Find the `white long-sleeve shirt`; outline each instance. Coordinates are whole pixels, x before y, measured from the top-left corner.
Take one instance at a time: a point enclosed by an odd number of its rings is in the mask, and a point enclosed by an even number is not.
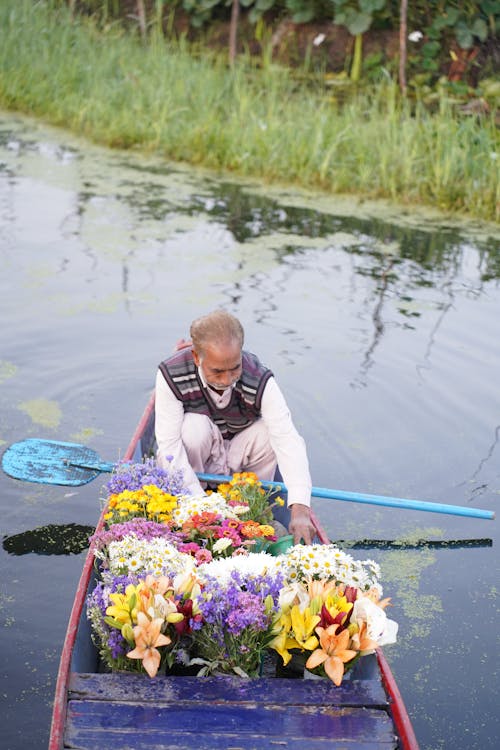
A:
[[[263,391],[261,406],[261,417],[269,433],[269,440],[276,457],[283,479],[288,491],[288,507],[296,502],[310,507],[312,485],[305,443],[294,426],[289,409],[283,395],[274,378],[270,377]],[[159,456],[172,455],[172,462],[175,467],[183,470],[184,480],[192,495],[204,492],[190,464],[181,437],[182,424],[184,417],[184,410],[182,402],[178,400],[159,369],[156,376],[155,410],[156,436]],[[226,406],[231,396],[231,388],[227,388],[220,396],[216,392],[208,391],[210,397],[219,408]],[[198,368],[199,375],[204,383],[202,371]]]

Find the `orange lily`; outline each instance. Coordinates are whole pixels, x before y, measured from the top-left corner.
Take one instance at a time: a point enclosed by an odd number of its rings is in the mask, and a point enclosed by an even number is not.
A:
[[[318,627],[315,629],[319,636],[321,648],[315,650],[308,659],[306,663],[306,668],[311,669],[323,664],[326,673],[334,683],[335,685],[340,686],[344,672],[344,663],[348,662],[356,656],[357,652],[348,648],[350,637],[348,630],[344,630],[338,635],[335,634],[339,626],[337,623],[326,628]]]
[[[389,597],[381,600],[379,592],[376,587],[371,587],[364,595],[380,607],[380,608],[384,609],[391,603],[391,598]]]
[[[316,597],[320,597],[324,601],[329,592],[337,589],[337,585],[334,581],[330,581],[323,579],[317,580],[313,580],[310,576],[306,581],[307,588],[309,595],[311,599],[315,599]]]
[[[146,670],[150,677],[155,677],[162,659],[157,647],[171,644],[171,638],[161,633],[161,628],[164,621],[161,617],[151,620],[142,612],[138,612],[137,617],[138,625],[133,628],[136,648],[126,654],[130,658],[141,659]]]
[[[351,640],[351,645],[362,653],[366,651],[374,650],[379,647],[377,642],[369,637],[368,632],[367,623],[364,621],[358,621],[359,630],[352,635]]]

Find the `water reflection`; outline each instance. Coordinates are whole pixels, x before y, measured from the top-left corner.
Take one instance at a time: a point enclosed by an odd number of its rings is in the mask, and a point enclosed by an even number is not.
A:
[[[164,165],[158,159],[97,149],[19,118],[0,117],[0,251],[4,272],[1,276],[0,443],[12,443],[28,435],[62,439],[85,433],[101,454],[118,459],[150,392],[156,366],[197,315],[220,304],[244,319],[248,344],[276,371],[309,448],[314,485],[405,497],[432,497],[437,501],[466,505],[479,492],[485,508],[494,510],[498,496],[499,390],[500,238],[491,226],[446,221],[442,216],[423,215],[415,208],[382,210],[363,204],[217,179],[195,170]],[[436,533],[420,526],[414,512],[317,502],[318,515],[331,537],[354,550],[364,549],[382,565],[385,594],[392,597],[401,636],[389,655],[424,747],[487,747],[494,735],[495,691],[484,681],[484,664],[494,651],[497,544],[493,544],[496,524],[442,516]],[[33,642],[32,600],[43,598],[47,634],[43,642],[60,651],[52,631],[59,626],[62,638],[79,571],[77,552],[84,548],[98,514],[98,490],[82,489],[70,503],[61,503],[60,487],[34,495],[2,476],[3,566],[8,617],[16,620],[16,633],[5,630],[3,692],[11,694],[26,681],[24,652],[14,653],[20,641]],[[35,422],[19,405],[41,401],[60,404],[61,421]],[[30,713],[48,729],[50,710],[42,718],[36,705]],[[36,669],[48,671],[38,641]],[[17,717],[22,728],[21,745],[26,742],[25,709]],[[419,672],[430,676],[424,692],[416,682]],[[38,530],[15,533],[36,523]]]
[[[94,527],[71,523],[56,525],[52,524],[4,537],[2,543],[3,548],[7,553],[15,555],[23,555],[33,553],[41,555],[69,555],[78,554],[89,547],[89,538],[94,532]],[[449,549],[462,549],[492,546],[492,538],[453,539],[445,540],[400,538],[402,539],[369,539],[355,540],[341,539],[333,542],[343,549],[350,550],[389,550],[393,549],[402,550],[425,549],[423,548],[444,550]]]
[[[89,547],[89,538],[94,532],[94,527],[71,523],[59,525],[50,524],[3,538],[2,545],[4,550],[10,554],[17,555],[23,555],[31,553],[42,555],[71,555],[78,554]]]

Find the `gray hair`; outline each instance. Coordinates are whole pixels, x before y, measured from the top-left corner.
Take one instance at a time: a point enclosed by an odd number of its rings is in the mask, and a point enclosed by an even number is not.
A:
[[[205,346],[209,344],[230,344],[236,341],[242,349],[244,338],[244,331],[242,326],[238,319],[223,309],[219,309],[208,313],[208,314],[193,321],[190,328],[190,334],[194,350],[199,354],[203,351]]]

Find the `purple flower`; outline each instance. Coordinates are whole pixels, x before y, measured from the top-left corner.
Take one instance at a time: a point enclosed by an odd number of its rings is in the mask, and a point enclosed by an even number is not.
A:
[[[125,655],[127,648],[127,644],[125,640],[121,634],[120,630],[111,627],[108,638],[108,645],[110,649],[113,660],[121,656]]]
[[[91,536],[89,540],[90,542],[91,551],[94,552],[104,549],[113,541],[121,541],[124,537],[132,535],[141,540],[150,540],[156,538],[164,538],[176,545],[184,540],[184,535],[171,531],[168,526],[156,522],[141,518],[135,518],[126,522],[114,524],[108,529],[102,530]]]
[[[118,494],[126,490],[134,491],[150,484],[155,485],[166,492],[172,495],[188,494],[188,490],[184,485],[183,470],[176,470],[171,467],[167,468],[161,468],[154,458],[145,458],[142,463],[123,463],[119,465],[105,486],[108,494]]]
[[[269,618],[264,609],[264,603],[261,597],[256,595],[245,592],[242,592],[237,596],[236,607],[228,614],[226,622],[228,631],[234,635],[239,635],[247,627],[258,631],[265,630],[269,623]]]

